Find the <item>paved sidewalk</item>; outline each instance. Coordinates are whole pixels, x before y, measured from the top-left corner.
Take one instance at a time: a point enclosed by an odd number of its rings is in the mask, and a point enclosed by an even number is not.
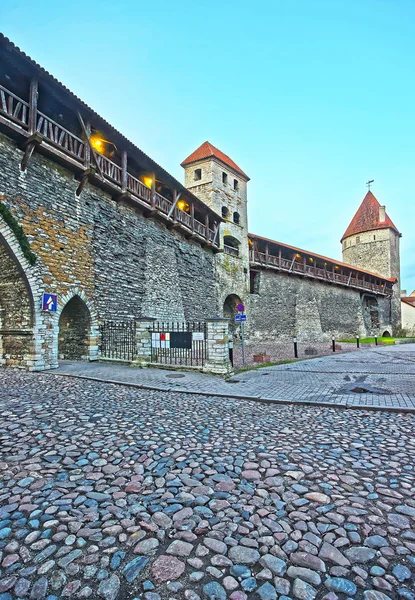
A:
[[[196,372],[170,371],[152,368],[143,369],[115,363],[92,363],[64,361],[58,370],[50,373],[80,377],[101,381],[120,383],[145,388],[185,393],[213,395],[277,403],[296,403],[354,408],[381,409],[415,412],[415,343],[366,349],[282,365],[262,368],[238,374],[226,381],[216,377]]]

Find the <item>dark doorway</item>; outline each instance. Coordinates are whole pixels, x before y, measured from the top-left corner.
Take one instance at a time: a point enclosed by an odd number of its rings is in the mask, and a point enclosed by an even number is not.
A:
[[[237,307],[238,304],[242,303],[241,299],[236,294],[230,294],[225,300],[223,308],[223,316],[229,319],[229,328],[231,333],[233,337],[237,337],[240,330],[240,326],[235,320],[235,315],[238,314]]]
[[[60,359],[89,359],[89,343],[91,323],[91,318],[88,308],[85,303],[79,296],[75,296],[66,304],[60,316],[59,323],[58,354]]]

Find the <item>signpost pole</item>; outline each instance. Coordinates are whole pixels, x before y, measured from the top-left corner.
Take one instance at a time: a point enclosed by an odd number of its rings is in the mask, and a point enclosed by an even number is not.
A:
[[[242,365],[244,368],[245,364],[245,348],[244,329],[244,321],[241,321],[241,328],[242,346]]]

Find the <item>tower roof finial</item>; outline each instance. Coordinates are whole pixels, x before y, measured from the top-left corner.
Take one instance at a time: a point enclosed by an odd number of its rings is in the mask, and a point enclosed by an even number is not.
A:
[[[367,186],[369,191],[370,191],[370,187],[371,185],[374,181],[374,179],[371,180],[370,179],[367,183],[366,181],[366,186]]]

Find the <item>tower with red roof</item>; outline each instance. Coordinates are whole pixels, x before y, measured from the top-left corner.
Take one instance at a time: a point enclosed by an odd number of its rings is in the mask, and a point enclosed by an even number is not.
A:
[[[181,164],[185,171],[185,186],[224,219],[219,230],[221,254],[217,258],[217,278],[219,286],[219,311],[227,301],[233,303],[240,301],[245,302],[249,291],[249,257],[247,211],[247,185],[249,178],[246,174],[232,159],[210,143],[206,141],[187,157]],[[231,318],[230,310],[225,306],[224,313]]]
[[[393,289],[390,320],[395,327],[399,326],[401,321],[400,294],[400,240],[401,234],[386,212],[385,206],[380,204],[373,193],[369,190],[363,200],[341,239],[343,258],[344,262],[362,269],[368,270],[388,278],[396,278],[397,281]]]

